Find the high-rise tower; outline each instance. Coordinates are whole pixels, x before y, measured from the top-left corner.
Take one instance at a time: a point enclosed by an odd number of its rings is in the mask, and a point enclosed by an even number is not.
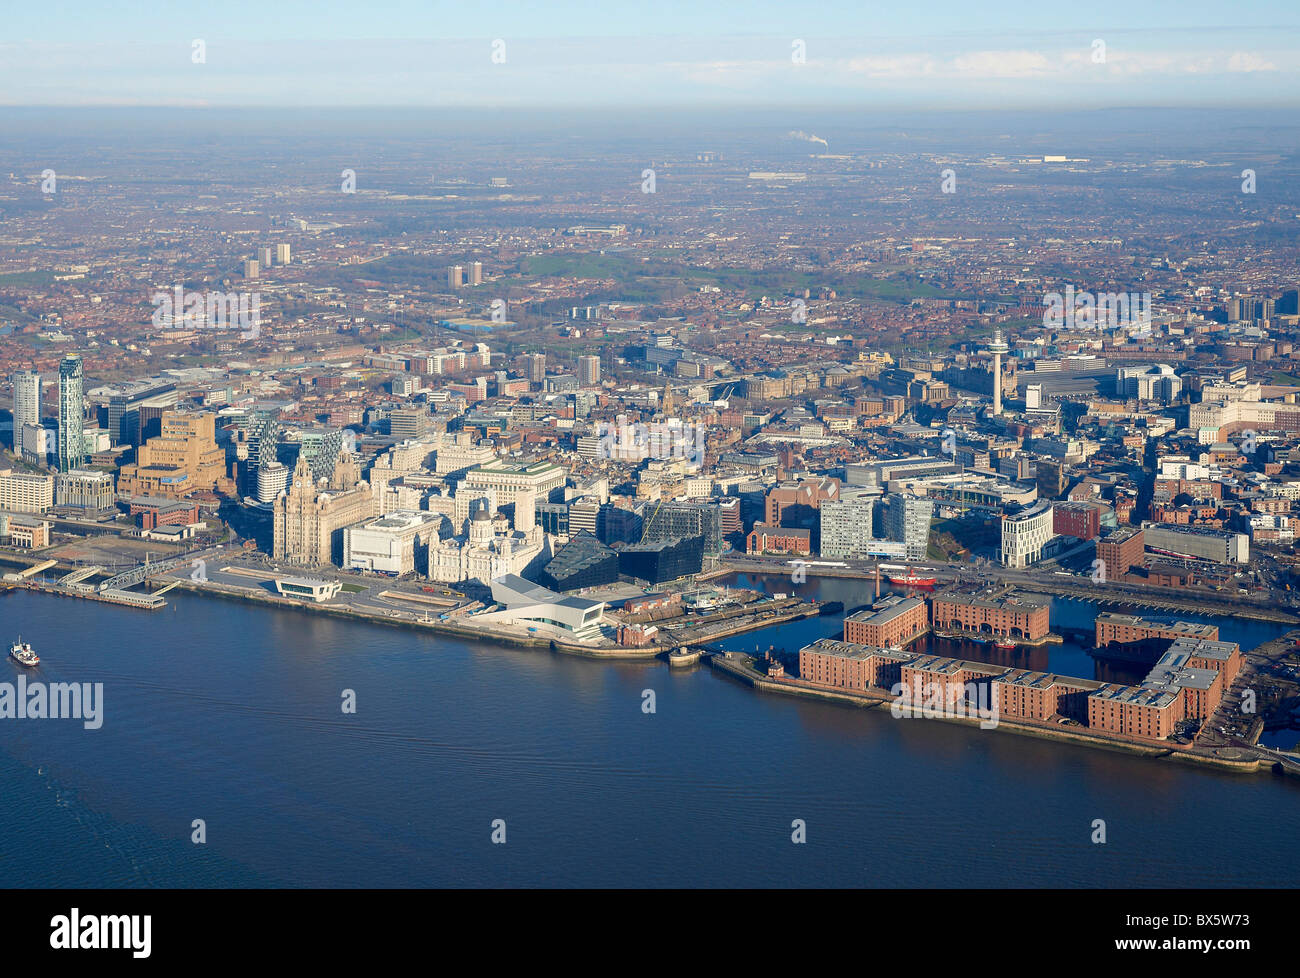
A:
[[[84,442],[84,379],[82,358],[78,355],[71,354],[64,357],[59,366],[58,462],[60,472],[67,472],[84,464],[85,455]]]
[[[997,329],[987,349],[993,356],[992,380],[993,384],[993,415],[1000,415],[1002,410],[1001,397],[1001,366],[1002,356],[1009,352],[1009,348],[1003,337],[1001,330]]]
[[[40,424],[40,403],[41,385],[40,374],[33,370],[16,371],[12,376],[13,390],[13,444],[16,452],[20,452],[22,443],[22,430],[24,424]]]

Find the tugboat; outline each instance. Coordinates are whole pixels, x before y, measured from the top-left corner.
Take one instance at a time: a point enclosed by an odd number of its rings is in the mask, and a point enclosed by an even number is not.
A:
[[[26,666],[34,666],[40,663],[40,657],[35,653],[30,644],[22,641],[20,636],[18,641],[13,644],[10,651],[10,656],[20,664]]]

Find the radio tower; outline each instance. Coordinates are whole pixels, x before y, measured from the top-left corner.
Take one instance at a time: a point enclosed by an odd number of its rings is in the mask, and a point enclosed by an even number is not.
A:
[[[995,330],[994,336],[987,349],[993,356],[993,368],[992,372],[993,390],[993,405],[992,412],[994,416],[1001,415],[1001,359],[1003,355],[1009,352],[1009,348],[1003,337],[1000,328]]]

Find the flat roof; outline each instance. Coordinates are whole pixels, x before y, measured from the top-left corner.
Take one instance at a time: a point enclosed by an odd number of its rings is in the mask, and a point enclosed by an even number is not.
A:
[[[1220,660],[1226,660],[1240,651],[1239,643],[1212,640],[1203,638],[1179,637],[1171,645],[1169,651],[1183,653],[1190,657],[1196,657]]]
[[[910,661],[916,658],[916,654],[898,650],[894,650],[863,644],[846,642],[841,640],[824,638],[814,642],[800,650],[821,653],[843,658],[862,659],[875,655],[880,657],[893,659],[903,662]]]
[[[314,588],[322,585],[329,586],[340,582],[318,579],[299,577],[284,577],[276,579],[278,583],[287,585]]]
[[[1152,628],[1181,633],[1190,638],[1205,637],[1217,630],[1217,626],[1178,620],[1168,622],[1139,616],[1110,612],[1097,615],[1096,620],[1111,624],[1122,624]]]
[[[874,624],[882,624],[892,620],[924,604],[920,599],[909,597],[896,601],[892,601],[882,608],[874,608],[863,609],[847,617],[844,621],[870,622]]]
[[[1096,698],[1160,709],[1165,709],[1176,701],[1178,694],[1167,690],[1154,688],[1107,685],[1089,694],[1089,698]]]
[[[946,600],[965,605],[1002,610],[1009,607],[1032,611],[1049,606],[1050,598],[1027,594],[1015,593],[992,594],[972,593],[951,590],[946,590],[935,595],[936,599]]]

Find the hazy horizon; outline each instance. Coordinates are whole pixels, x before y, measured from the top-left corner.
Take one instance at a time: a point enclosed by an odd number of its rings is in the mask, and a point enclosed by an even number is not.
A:
[[[813,11],[771,0],[707,6],[672,0],[650,8],[610,9],[581,0],[535,5],[504,1],[473,7],[394,0],[363,5],[291,2],[269,6],[238,0],[194,11],[150,2],[122,12],[74,0],[7,13],[8,42],[0,43],[0,106],[200,106],[639,107],[656,104],[741,106],[818,104],[889,109],[1068,108],[1298,105],[1300,87],[1300,10],[1277,0],[1230,12],[1205,0],[1132,4],[1109,0],[1082,9],[1058,0],[977,10],[951,0],[922,6],[828,3]]]

